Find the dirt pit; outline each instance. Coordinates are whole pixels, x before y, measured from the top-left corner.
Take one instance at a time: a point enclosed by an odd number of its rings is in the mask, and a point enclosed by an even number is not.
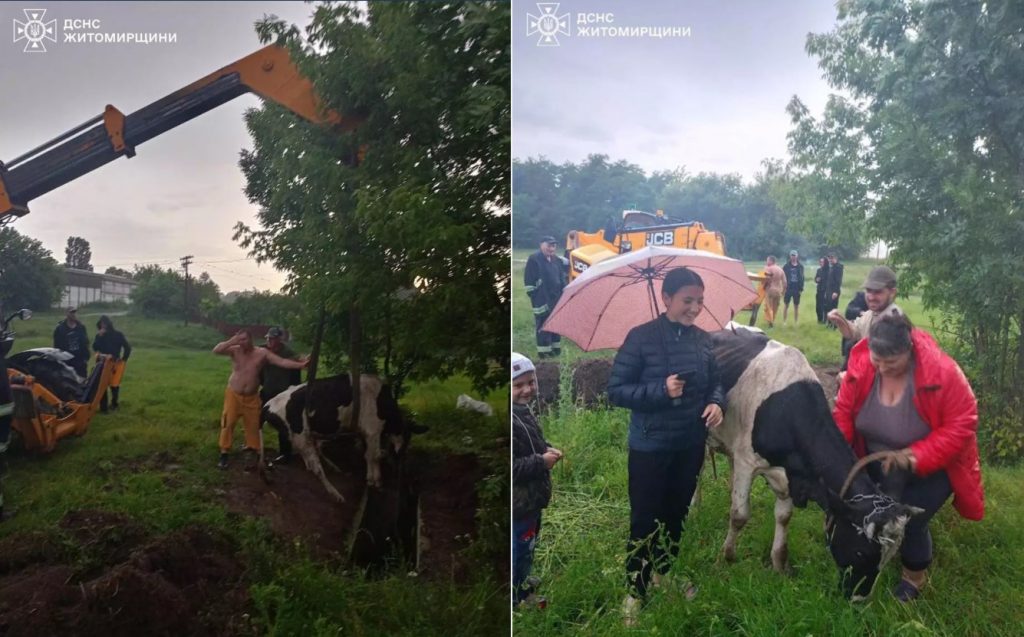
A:
[[[307,545],[318,558],[328,560],[343,559],[348,532],[354,522],[362,491],[365,476],[346,469],[346,464],[338,465],[342,473],[336,473],[325,466],[328,478],[346,500],[340,503],[332,499],[318,478],[308,471],[299,457],[295,456],[289,464],[275,466],[262,477],[255,471],[246,471],[240,462],[232,463],[226,473],[225,486],[214,490],[215,494],[222,496],[228,510],[247,516],[265,519],[275,534],[290,541],[300,540]],[[272,458],[277,455],[276,450],[268,450],[267,457]]]
[[[324,445],[324,453],[341,471],[324,466],[329,480],[345,499],[342,503],[334,502],[318,478],[308,471],[297,455],[288,465],[277,465],[262,478],[256,471],[247,471],[236,461],[226,472],[226,483],[218,492],[231,512],[266,519],[274,533],[289,541],[301,541],[320,559],[341,563],[348,558],[347,551],[365,486],[365,463],[358,448],[346,441],[334,441]],[[405,479],[408,487],[418,496],[419,549],[416,556],[410,556],[408,567],[427,577],[453,577],[457,582],[466,579],[469,563],[461,553],[476,537],[476,485],[484,473],[477,457],[471,454],[438,455],[421,452],[413,448],[407,458]],[[507,556],[502,556],[494,562],[507,570]],[[267,458],[277,454],[268,450]]]
[[[191,526],[159,537],[146,537],[140,526],[118,514],[99,511],[70,512],[59,525],[71,538],[72,549],[53,551],[55,540],[35,534],[10,536],[0,543],[0,555],[6,558],[0,565],[0,634],[8,637],[50,635],[84,636],[155,635],[211,635],[246,634],[248,597],[239,580],[244,569],[236,557],[236,549],[228,538],[206,529]]]

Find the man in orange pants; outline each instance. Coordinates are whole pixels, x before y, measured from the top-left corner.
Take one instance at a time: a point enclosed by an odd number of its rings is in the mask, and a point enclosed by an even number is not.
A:
[[[213,353],[232,357],[232,370],[225,393],[219,442],[221,451],[218,467],[225,470],[228,466],[228,457],[232,444],[234,427],[238,419],[242,418],[246,437],[245,450],[254,459],[260,448],[260,423],[261,403],[258,393],[260,382],[260,371],[267,363],[289,369],[304,369],[309,359],[291,360],[281,358],[265,348],[254,348],[252,336],[245,330],[241,330],[230,339],[217,344],[213,349]]]

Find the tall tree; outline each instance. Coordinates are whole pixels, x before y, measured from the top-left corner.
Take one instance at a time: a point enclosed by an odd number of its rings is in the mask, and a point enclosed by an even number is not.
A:
[[[261,207],[258,230],[238,224],[236,238],[258,258],[288,272],[288,289],[303,296],[311,307],[325,306],[328,323],[324,348],[328,361],[360,357],[351,337],[358,336],[364,368],[382,364],[393,381],[466,373],[480,389],[506,384],[510,305],[508,257],[510,192],[509,7],[506,3],[417,3],[371,2],[364,6],[356,3],[328,3],[318,6],[303,46],[297,29],[269,20],[258,27],[264,41],[276,38],[290,47],[327,106],[363,120],[352,134],[340,135],[302,123],[270,104],[246,114],[255,147],[241,157],[249,198]],[[350,161],[362,145],[367,151],[358,167]]]
[[[0,304],[5,312],[25,307],[38,310],[47,309],[61,300],[61,296],[63,272],[57,260],[53,258],[52,253],[44,248],[41,242],[18,233],[15,229],[8,227],[0,228]]]
[[[115,266],[110,266],[105,270],[105,274],[119,276],[130,279],[133,275],[132,272]]]
[[[137,283],[131,293],[132,304],[146,316],[170,317],[179,318],[184,314],[184,277],[181,272],[156,265],[136,266],[133,278]],[[189,312],[191,316],[201,315],[202,311],[215,307],[220,301],[219,287],[211,278],[208,273],[204,272],[197,277],[191,277],[189,297]]]
[[[791,148],[810,179],[848,195],[841,223],[867,223],[870,232],[891,246],[890,259],[902,265],[901,286],[919,284],[926,306],[943,311],[963,346],[959,355],[971,372],[990,422],[1007,425],[988,433],[994,449],[1024,447],[1024,395],[1024,277],[1019,266],[1024,260],[1024,56],[1020,41],[1024,10],[1020,2],[934,2],[846,0],[839,5],[839,25],[832,32],[808,37],[807,50],[817,57],[829,83],[848,94],[848,99],[833,98],[821,121],[813,122],[806,110],[794,103]],[[852,205],[856,193],[861,193],[859,205]]]
[[[85,238],[74,236],[69,236],[65,250],[66,258],[65,263],[66,267],[89,271],[93,271],[93,267],[90,262],[91,260],[91,248],[89,243]]]

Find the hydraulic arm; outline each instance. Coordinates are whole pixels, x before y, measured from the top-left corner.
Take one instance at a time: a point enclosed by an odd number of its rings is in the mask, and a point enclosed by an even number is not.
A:
[[[327,124],[346,130],[356,127],[358,120],[332,111],[324,112],[309,80],[301,75],[284,47],[269,45],[127,116],[108,104],[103,113],[5,164],[0,161],[0,226],[27,214],[30,201],[122,156],[133,157],[137,146],[242,94],[250,92],[287,108],[310,122]]]

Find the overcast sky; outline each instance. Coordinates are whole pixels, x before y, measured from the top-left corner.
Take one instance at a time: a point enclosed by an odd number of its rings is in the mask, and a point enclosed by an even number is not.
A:
[[[299,2],[0,2],[0,87],[0,158],[6,162],[102,112],[105,104],[112,104],[126,115],[262,47],[252,25],[266,13],[306,26],[313,7]],[[110,163],[29,203],[31,213],[13,224],[18,231],[40,240],[62,262],[67,236],[80,235],[90,242],[97,272],[113,264],[130,270],[133,264],[157,262],[177,268],[181,255],[195,255],[192,272],[208,271],[224,292],[241,289],[279,289],[285,278],[268,264],[257,266],[231,238],[235,222],[255,223],[256,208],[243,196],[244,179],[237,164],[240,150],[252,146],[242,118],[244,109],[260,105],[259,98],[245,94],[138,147],[136,157]],[[176,44],[113,44],[65,43],[61,35],[64,19],[100,20],[100,32],[177,33]],[[23,8],[47,9],[44,21],[57,20],[57,43],[45,41],[46,53],[23,53],[25,42],[13,43],[13,20],[26,21]]]
[[[545,157],[556,162],[584,160],[587,155],[597,153],[638,164],[647,171],[684,167],[690,172],[740,173],[748,181],[758,170],[761,159],[786,157],[786,134],[791,125],[784,109],[794,93],[817,115],[823,108],[829,91],[816,64],[804,51],[807,33],[830,31],[835,21],[834,3],[826,0],[569,0],[559,3],[557,15],[569,14],[570,36],[557,36],[559,46],[537,46],[539,35],[529,35],[528,14],[539,15],[536,1],[515,0],[513,14],[513,155],[518,159]],[[580,13],[613,13],[613,22],[586,26],[689,27],[691,36],[682,38],[577,37],[577,18]]]

